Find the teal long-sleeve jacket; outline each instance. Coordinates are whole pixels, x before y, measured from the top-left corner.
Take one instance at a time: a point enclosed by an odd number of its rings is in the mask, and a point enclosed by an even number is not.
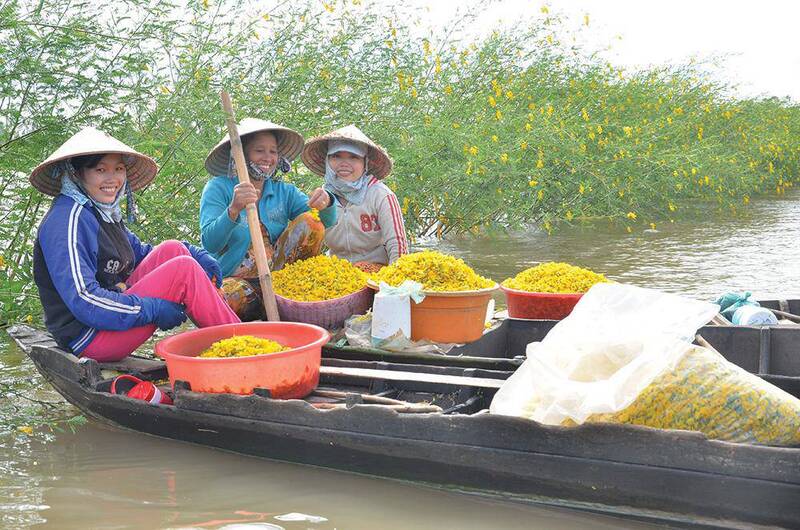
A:
[[[203,247],[217,259],[224,277],[230,276],[241,263],[251,242],[246,216],[246,210],[242,210],[237,221],[233,221],[229,218],[227,209],[233,197],[234,188],[238,181],[226,176],[217,176],[208,181],[202,193],[200,205],[200,218],[201,240]],[[289,183],[267,180],[264,184],[261,196],[257,204],[259,217],[270,236],[270,240],[274,245],[291,220],[308,210],[308,196]],[[330,207],[320,211],[320,219],[326,228],[336,224],[336,207]]]

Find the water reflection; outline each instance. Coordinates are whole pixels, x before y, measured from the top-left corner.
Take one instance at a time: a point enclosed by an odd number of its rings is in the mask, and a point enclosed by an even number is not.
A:
[[[229,525],[268,528],[263,523],[287,529],[367,529],[448,528],[471,529],[502,528],[620,528],[621,520],[563,510],[487,500],[483,498],[311,467],[272,462],[105,427],[92,422],[75,434],[61,434],[52,443],[32,445],[30,456],[39,460],[36,473],[40,478],[27,486],[40,492],[41,502],[38,518],[48,528],[220,528]],[[275,518],[292,512],[325,518],[323,522],[297,521]],[[649,526],[625,521],[625,528],[644,528]]]

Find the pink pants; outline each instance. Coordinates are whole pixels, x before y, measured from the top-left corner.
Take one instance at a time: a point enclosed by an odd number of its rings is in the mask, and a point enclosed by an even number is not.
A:
[[[173,240],[167,240],[155,247],[136,268],[128,279],[129,288],[124,292],[144,297],[156,297],[185,305],[187,315],[199,327],[241,322],[220,296],[204,271],[181,242]],[[155,323],[126,330],[100,330],[81,355],[102,362],[111,362],[120,360],[127,356],[152,336],[156,329]]]

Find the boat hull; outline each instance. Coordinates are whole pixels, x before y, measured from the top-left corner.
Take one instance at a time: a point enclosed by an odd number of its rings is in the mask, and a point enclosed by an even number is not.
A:
[[[379,407],[358,405],[351,408],[322,411],[301,400],[274,400],[256,395],[246,396],[201,394],[178,388],[175,393],[175,406],[155,406],[104,391],[100,368],[94,361],[81,362],[58,349],[42,344],[28,348],[38,369],[64,397],[89,416],[134,431],[255,456],[420,483],[505,498],[557,505],[659,521],[745,528],[754,524],[797,527],[800,523],[800,449],[755,446],[707,440],[697,433],[617,425],[586,425],[574,428],[544,426],[523,419],[483,414],[402,414]]]

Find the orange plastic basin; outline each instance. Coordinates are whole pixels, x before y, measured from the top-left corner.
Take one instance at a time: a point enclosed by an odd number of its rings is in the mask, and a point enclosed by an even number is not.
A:
[[[436,342],[449,343],[465,343],[475,341],[481,337],[485,328],[486,314],[489,301],[493,292],[497,290],[497,284],[493,287],[469,291],[434,292],[425,290],[425,298],[419,305],[411,301],[411,340],[425,339]]]
[[[208,327],[185,332],[159,341],[155,348],[156,354],[165,359],[171,385],[177,380],[189,382],[194,392],[249,394],[256,388],[268,389],[273,397],[286,399],[306,397],[318,385],[321,360],[321,348],[329,339],[329,333],[320,327],[304,323],[282,322],[252,322]],[[278,353],[234,358],[197,358],[199,354],[215,342],[223,339],[242,335],[248,335],[274,340],[293,349]]]
[[[505,287],[501,285],[501,289],[506,295],[508,314],[510,318],[527,319],[540,319],[561,320],[570,314],[584,293],[543,293],[522,291]]]

